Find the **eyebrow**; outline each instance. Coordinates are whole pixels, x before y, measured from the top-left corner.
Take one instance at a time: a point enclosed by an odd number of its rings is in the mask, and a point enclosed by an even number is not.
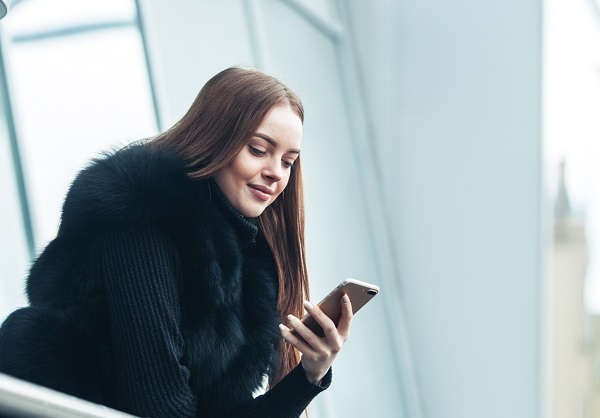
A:
[[[265,140],[265,141],[269,142],[272,146],[277,147],[278,145],[277,141],[265,134],[259,133],[258,132],[253,135],[255,136]],[[286,152],[297,153],[295,154],[300,154],[300,150],[298,149],[291,149]]]

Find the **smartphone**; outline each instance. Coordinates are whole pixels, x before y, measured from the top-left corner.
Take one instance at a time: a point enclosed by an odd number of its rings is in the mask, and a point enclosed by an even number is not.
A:
[[[326,296],[322,301],[317,304],[324,313],[337,325],[341,316],[341,299],[343,294],[347,294],[351,300],[352,308],[354,314],[360,310],[363,306],[379,293],[380,289],[375,285],[350,278],[343,281]],[[324,337],[324,331],[314,318],[310,314],[306,314],[302,319],[303,324],[313,331],[317,336]],[[298,335],[295,330],[294,335]]]

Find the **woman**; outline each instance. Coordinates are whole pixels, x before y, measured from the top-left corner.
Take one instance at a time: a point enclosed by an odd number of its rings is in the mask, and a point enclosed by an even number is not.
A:
[[[183,118],[164,134],[97,159],[77,176],[65,200],[59,232],[33,264],[26,284],[30,305],[11,314],[0,328],[0,371],[133,414],[156,417],[298,417],[312,399],[331,384],[331,364],[349,335],[352,312],[348,296],[343,297],[343,315],[337,327],[316,307],[303,299],[309,295],[304,249],[304,228],[300,149],[304,110],[298,97],[283,83],[258,71],[230,67],[209,80]],[[299,322],[304,307],[326,330],[326,338],[319,338]],[[264,375],[269,377],[269,391],[255,399],[251,395],[261,387]],[[290,332],[292,327],[302,338]]]

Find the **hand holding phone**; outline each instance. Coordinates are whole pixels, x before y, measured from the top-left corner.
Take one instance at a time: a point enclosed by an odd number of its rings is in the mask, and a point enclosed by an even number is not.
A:
[[[348,295],[352,304],[353,315],[376,295],[380,292],[379,286],[350,278],[342,282],[335,288],[322,300],[317,305],[337,326],[341,315],[341,298],[344,294]],[[324,333],[322,328],[312,316],[308,313],[302,319],[302,323],[314,332],[318,336],[323,337]],[[298,335],[296,331],[294,335]]]
[[[301,320],[291,315],[287,316],[290,322],[291,329],[280,323],[280,330],[284,341],[296,348],[302,353],[302,366],[308,380],[314,384],[319,384],[344,345],[349,335],[352,316],[379,292],[379,288],[374,285],[353,279],[347,279],[331,291],[316,307],[308,302],[304,305],[309,313]],[[321,324],[329,329],[326,336],[323,330]],[[329,328],[332,323],[336,327]],[[348,298],[344,302],[345,294]],[[298,328],[300,332],[293,329]]]
[[[342,311],[340,300],[344,294],[348,295],[352,304],[352,313],[355,314],[358,310],[364,306],[379,293],[379,287],[373,284],[354,279],[346,279],[338,285],[326,296],[317,305],[333,322],[337,327]],[[324,337],[323,329],[309,313],[302,318],[302,323],[312,330],[316,334],[320,337]]]

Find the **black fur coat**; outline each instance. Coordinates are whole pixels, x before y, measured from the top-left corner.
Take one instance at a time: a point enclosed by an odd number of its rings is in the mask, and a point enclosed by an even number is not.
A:
[[[161,146],[134,145],[98,159],[78,175],[65,200],[59,233],[47,246],[32,266],[27,281],[27,294],[31,305],[11,313],[0,329],[0,371],[89,400],[140,415],[161,416],[254,416],[253,407],[257,416],[297,416],[317,393],[325,388],[309,384],[298,367],[265,396],[253,402],[251,394],[261,386],[264,375],[275,366],[280,318],[276,308],[277,292],[276,270],[268,245],[253,223],[236,212],[211,180],[194,181],[188,178],[182,161],[175,152]]]

